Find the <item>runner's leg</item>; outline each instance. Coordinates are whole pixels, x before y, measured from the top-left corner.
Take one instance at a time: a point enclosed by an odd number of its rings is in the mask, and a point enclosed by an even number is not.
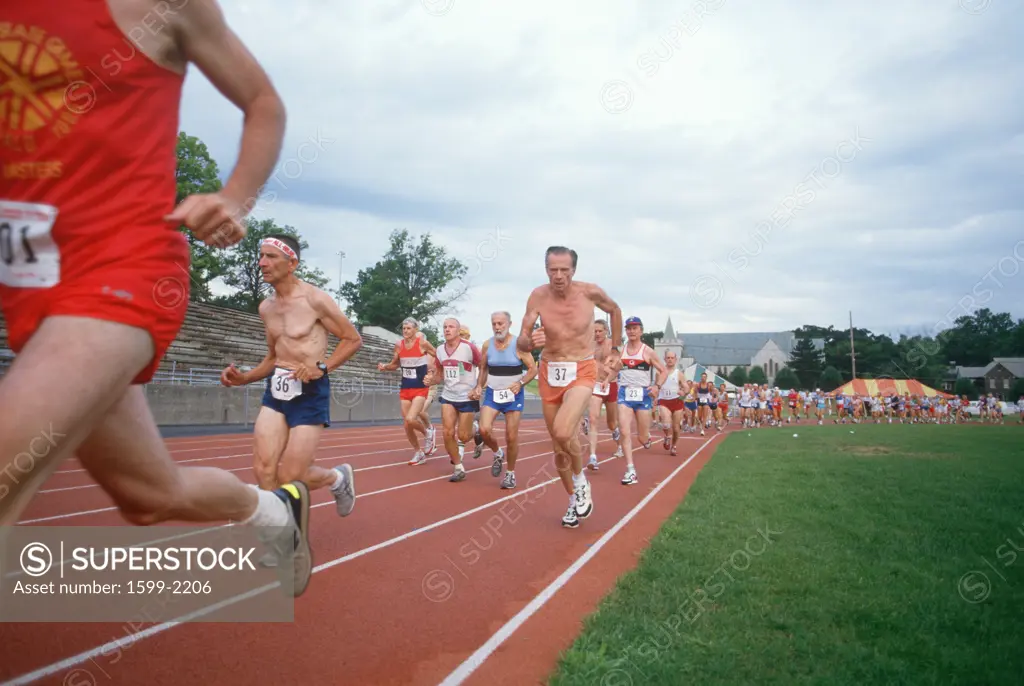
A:
[[[288,442],[288,427],[284,415],[264,405],[260,410],[254,426],[254,458],[253,467],[256,480],[261,489],[268,490],[273,490],[279,486],[278,474],[281,457]]]

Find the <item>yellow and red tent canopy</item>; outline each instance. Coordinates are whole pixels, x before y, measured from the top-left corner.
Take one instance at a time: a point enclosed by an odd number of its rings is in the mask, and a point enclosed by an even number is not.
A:
[[[889,395],[903,395],[951,398],[955,396],[937,390],[913,379],[886,379],[855,379],[833,390],[830,395],[874,396],[880,393],[884,396]]]

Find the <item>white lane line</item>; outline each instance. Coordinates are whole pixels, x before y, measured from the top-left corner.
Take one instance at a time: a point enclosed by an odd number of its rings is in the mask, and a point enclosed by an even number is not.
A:
[[[627,524],[681,471],[721,433],[709,439],[663,480],[631,510],[625,515],[567,569],[468,658],[444,679],[439,686],[456,686],[461,683],[483,664],[486,659],[568,582],[591,559]]]
[[[61,671],[105,655],[110,655],[115,650],[128,646],[215,611],[277,587],[274,583],[225,600],[209,607],[203,608],[173,620],[159,624],[121,639],[117,639],[4,682],[0,686],[22,686],[56,674]],[[506,496],[374,545],[317,566],[313,570],[314,574],[358,558],[375,551],[389,547],[477,513],[536,489],[561,481],[560,476],[536,485],[516,491]],[[599,464],[622,458],[610,457],[599,462]]]

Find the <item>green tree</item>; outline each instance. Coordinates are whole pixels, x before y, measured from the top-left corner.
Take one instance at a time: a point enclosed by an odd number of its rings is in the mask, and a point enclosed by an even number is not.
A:
[[[356,280],[347,282],[340,288],[340,295],[347,303],[347,314],[361,324],[381,327],[391,331],[399,331],[403,320],[410,316],[423,322],[442,314],[465,296],[468,289],[463,280],[469,268],[459,260],[449,256],[445,248],[435,243],[427,233],[416,242],[406,229],[391,232],[389,249],[374,266],[359,270]]]
[[[798,378],[798,388],[804,389],[813,387],[816,380],[820,377],[823,368],[822,355],[816,348],[809,337],[798,338],[790,356],[787,366]]]
[[[962,378],[957,380],[954,386],[954,394],[958,396],[966,395],[970,401],[977,399],[979,392],[972,379]]]
[[[664,335],[662,331],[655,331],[653,332],[646,332],[641,335],[641,340],[647,345],[652,348],[654,348],[657,341],[662,339]]]
[[[1018,378],[1013,383],[1010,394],[1004,397],[1009,402],[1016,402],[1019,398],[1024,397],[1024,378]]]
[[[271,219],[255,220],[250,218],[243,221],[247,228],[246,236],[237,244],[228,250],[224,258],[224,267],[223,282],[236,291],[231,294],[214,299],[213,303],[257,314],[259,305],[271,292],[272,287],[264,281],[259,265],[260,245],[262,239],[271,234],[284,234],[293,236],[300,244],[300,263],[295,273],[298,278],[320,288],[325,288],[330,280],[318,269],[312,269],[301,259],[308,250],[309,245],[292,226],[279,226]]]
[[[767,383],[767,377],[763,368],[759,365],[753,365],[748,373],[748,379],[749,383],[761,385]]]
[[[839,370],[832,366],[826,366],[822,372],[817,385],[825,392],[831,392],[843,384],[843,377]]]
[[[794,371],[788,367],[783,367],[777,372],[774,384],[781,389],[799,389],[801,383],[800,379]]]
[[[748,383],[748,376],[745,368],[741,366],[737,366],[730,371],[727,378],[732,384],[738,387],[741,387]]]
[[[176,148],[177,159],[176,172],[177,189],[176,194],[176,204],[180,203],[189,195],[215,193],[222,189],[217,163],[212,159],[206,146],[201,140],[182,131],[179,135]],[[195,238],[186,227],[182,226],[178,229],[184,233],[189,243],[191,256],[190,283],[190,300],[209,303],[213,298],[209,283],[225,274],[225,256],[223,250],[207,246]]]

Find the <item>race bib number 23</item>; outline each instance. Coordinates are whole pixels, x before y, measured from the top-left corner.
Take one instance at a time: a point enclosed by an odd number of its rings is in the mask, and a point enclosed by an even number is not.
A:
[[[57,217],[57,208],[47,205],[0,200],[0,283],[10,287],[23,288],[51,288],[59,282],[60,272],[60,257],[59,250],[52,236],[52,229]]]

